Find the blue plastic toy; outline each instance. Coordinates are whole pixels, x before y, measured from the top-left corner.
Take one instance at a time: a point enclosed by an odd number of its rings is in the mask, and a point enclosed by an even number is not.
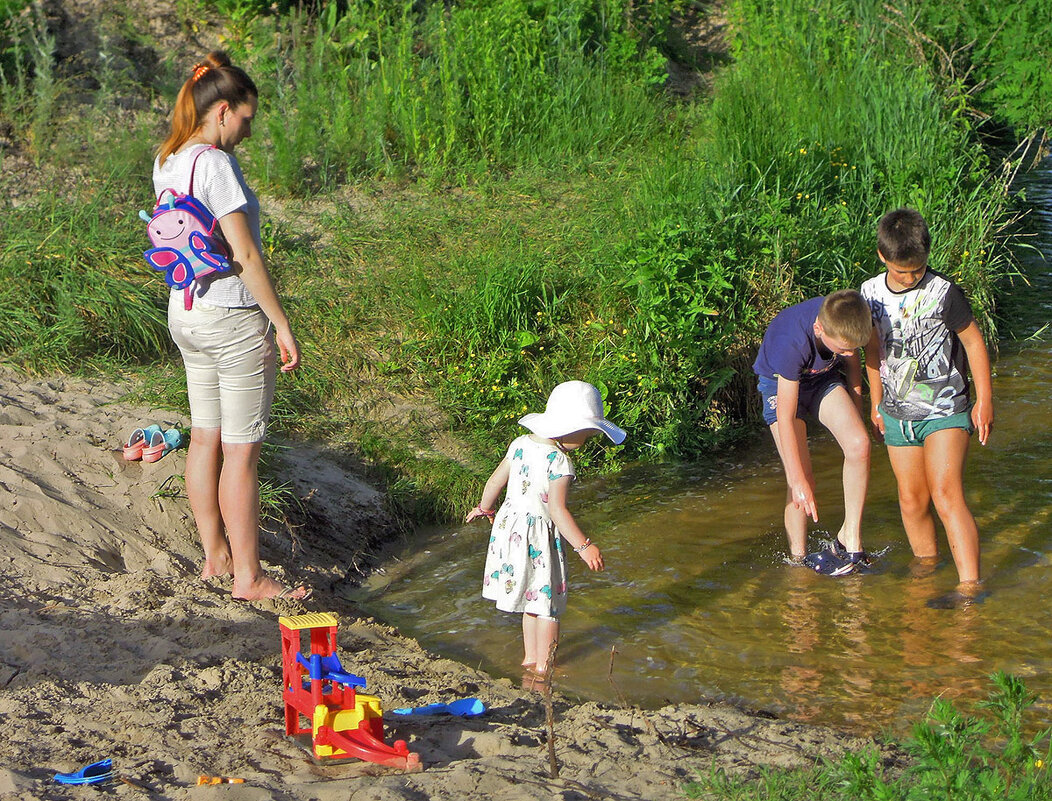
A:
[[[71,773],[55,773],[54,781],[67,785],[83,785],[100,783],[113,777],[112,759],[108,758],[91,764]]]
[[[466,698],[447,703],[436,703],[420,707],[393,709],[390,713],[398,715],[442,715],[446,714],[454,716],[465,717],[477,716],[483,714],[486,708],[483,702],[476,698]]]

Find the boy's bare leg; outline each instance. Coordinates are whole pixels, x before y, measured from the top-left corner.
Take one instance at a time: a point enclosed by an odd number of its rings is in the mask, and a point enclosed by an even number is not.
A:
[[[955,427],[934,432],[925,438],[923,449],[928,485],[936,510],[945,529],[951,553],[958,571],[959,581],[963,584],[979,582],[980,574],[980,560],[979,537],[977,526],[965,499],[963,483],[964,467],[970,440],[969,432]]]
[[[807,555],[807,515],[805,511],[796,507],[792,500],[791,490],[787,487],[786,498],[783,518],[792,558],[798,560]],[[782,451],[777,431],[778,423],[772,423],[770,429],[784,469],[785,460]],[[809,451],[805,445],[801,453],[802,464],[810,480],[812,468]],[[801,418],[796,418],[795,423],[800,441],[806,444],[806,424]]]
[[[937,547],[934,517],[931,512],[931,496],[928,486],[927,472],[924,448],[919,446],[887,446],[889,459],[896,478],[901,518],[914,556],[923,559],[934,559],[937,555]]]
[[[849,553],[863,551],[861,540],[861,523],[868,485],[870,466],[870,440],[861,416],[846,389],[838,386],[823,398],[819,407],[819,420],[833,435],[844,453],[843,478],[845,511],[843,525],[838,535],[839,540]]]

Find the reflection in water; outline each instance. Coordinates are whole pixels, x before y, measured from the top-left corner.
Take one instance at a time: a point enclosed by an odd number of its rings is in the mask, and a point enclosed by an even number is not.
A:
[[[699,466],[649,466],[630,469],[610,479],[585,478],[574,491],[573,508],[583,527],[602,546],[608,571],[592,575],[581,565],[571,565],[571,590],[554,682],[563,690],[615,702],[619,691],[634,703],[650,706],[715,697],[739,700],[801,720],[845,726],[861,731],[902,730],[924,714],[935,695],[970,703],[986,697],[989,674],[1000,669],[1020,675],[1043,699],[1052,699],[1052,639],[1048,638],[1047,600],[1052,594],[1052,412],[1052,349],[1047,338],[1002,347],[995,369],[997,424],[988,447],[972,446],[965,483],[979,527],[987,597],[978,604],[938,609],[957,581],[941,530],[939,560],[925,565],[913,559],[900,524],[893,477],[882,445],[876,445],[864,526],[866,548],[881,555],[866,574],[834,579],[784,564],[785,542],[781,519],[785,483],[773,446],[760,436],[752,449]],[[361,605],[436,649],[505,676],[519,676],[518,615],[502,615],[479,596],[487,533],[485,526],[426,533],[382,576],[374,576],[364,589]],[[837,532],[841,522],[833,513],[842,507],[839,450],[824,433],[817,434],[813,451],[822,532]],[[1047,266],[1035,263],[1033,284],[1011,316],[1017,336],[1029,336],[1052,317],[1052,283]],[[1052,255],[1052,169],[1030,178],[1029,196],[1044,208],[1042,237]],[[1052,722],[1052,709],[1045,707],[1044,723]]]

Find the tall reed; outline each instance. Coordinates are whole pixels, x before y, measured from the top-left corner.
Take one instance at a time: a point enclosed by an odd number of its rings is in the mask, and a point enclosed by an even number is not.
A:
[[[0,350],[7,360],[33,370],[78,370],[90,362],[123,364],[156,360],[169,350],[162,278],[144,263],[143,226],[131,222],[135,211],[124,194],[129,167],[124,173],[105,177],[88,196],[73,200],[50,196],[40,204],[5,210],[0,256]]]
[[[350,4],[343,13],[333,4],[326,13],[261,19],[251,48],[241,53],[263,77],[263,96],[272,109],[268,148],[256,152],[273,186],[295,192],[330,185],[365,175],[410,172],[437,181],[536,164],[578,164],[622,142],[648,137],[660,122],[649,110],[653,83],[663,78],[664,62],[651,47],[627,34],[623,0],[528,2],[520,0],[443,5]],[[273,48],[257,48],[260,41],[273,42]]]

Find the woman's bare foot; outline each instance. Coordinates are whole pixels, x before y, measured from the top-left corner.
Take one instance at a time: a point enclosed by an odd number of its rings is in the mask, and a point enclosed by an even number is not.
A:
[[[301,585],[294,588],[286,587],[275,580],[265,576],[261,577],[252,582],[242,585],[235,579],[232,595],[234,599],[251,601],[278,598],[297,600],[304,600],[310,596],[310,590],[306,587]]]
[[[232,561],[228,553],[225,557],[214,559],[210,559],[206,557],[201,573],[201,579],[206,580],[215,577],[229,576],[233,575]]]

